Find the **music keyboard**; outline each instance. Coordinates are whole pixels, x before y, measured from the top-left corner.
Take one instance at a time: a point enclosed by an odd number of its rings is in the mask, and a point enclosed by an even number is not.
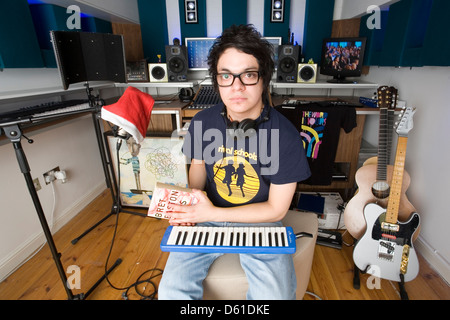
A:
[[[63,114],[67,115],[69,114],[73,114],[86,111],[91,109],[91,107],[88,102],[83,103],[70,106],[38,113],[32,115],[31,117],[36,119],[41,118],[45,118],[53,116],[55,116]]]
[[[38,105],[24,107],[10,112],[0,113],[0,122],[10,121],[15,120],[30,119],[42,119],[49,118],[54,116],[74,114],[90,110],[92,108],[89,104],[88,100],[76,99],[78,100],[70,100],[62,102],[51,102]]]
[[[295,253],[296,247],[296,236],[291,227],[215,227],[169,226],[164,235],[160,246],[162,251],[185,252],[194,252],[211,253],[215,252],[232,253],[263,254],[291,254]]]

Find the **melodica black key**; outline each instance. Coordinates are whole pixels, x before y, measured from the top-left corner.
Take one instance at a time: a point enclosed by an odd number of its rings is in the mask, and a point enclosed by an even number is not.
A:
[[[164,235],[160,246],[162,251],[179,252],[196,252],[211,253],[215,252],[232,253],[263,254],[290,254],[295,253],[296,247],[296,236],[291,227],[221,227],[169,226]]]

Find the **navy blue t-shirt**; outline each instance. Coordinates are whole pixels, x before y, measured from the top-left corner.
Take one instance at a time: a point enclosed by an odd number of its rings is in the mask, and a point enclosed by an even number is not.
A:
[[[223,103],[197,113],[193,118],[184,141],[183,152],[188,159],[205,160],[207,179],[205,191],[214,205],[222,207],[228,207],[267,201],[268,197],[270,184],[283,184],[302,181],[310,177],[310,170],[305,154],[301,137],[293,124],[276,110],[268,106],[265,107],[258,121],[267,116],[268,121],[261,121],[253,135],[246,132],[247,137],[236,139],[233,130],[227,129],[226,119],[221,113],[224,109]]]

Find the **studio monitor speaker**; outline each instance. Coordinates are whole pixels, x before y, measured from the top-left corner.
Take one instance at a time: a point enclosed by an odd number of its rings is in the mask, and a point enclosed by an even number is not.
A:
[[[297,69],[301,52],[301,46],[295,45],[280,45],[278,49],[277,79],[277,82],[297,82]]]
[[[298,64],[298,73],[297,82],[300,83],[316,83],[317,71],[317,64]]]
[[[168,82],[167,64],[163,63],[150,63],[149,66],[149,70],[150,82]]]
[[[168,70],[168,82],[183,82],[187,81],[188,62],[187,57],[187,50],[185,46],[175,45],[166,45],[165,48],[167,68]]]

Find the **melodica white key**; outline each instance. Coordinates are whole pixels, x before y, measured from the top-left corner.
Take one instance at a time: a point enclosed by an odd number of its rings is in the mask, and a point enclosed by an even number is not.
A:
[[[186,226],[169,226],[164,235],[160,246],[162,251],[181,252],[196,252],[211,253],[215,252],[232,253],[263,254],[290,254],[295,253],[296,247],[296,236],[291,227],[208,227]]]

